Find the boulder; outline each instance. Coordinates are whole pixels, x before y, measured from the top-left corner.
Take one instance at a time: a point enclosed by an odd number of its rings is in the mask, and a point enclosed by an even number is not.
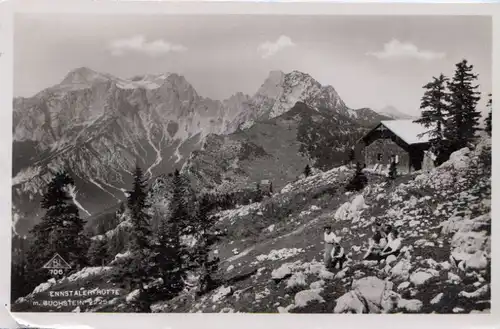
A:
[[[319,280],[317,281],[316,281],[310,284],[310,289],[318,289],[322,288],[325,284],[325,281],[323,280]]]
[[[470,160],[469,156],[470,152],[469,148],[466,147],[454,152],[450,155],[449,160],[441,164],[440,168],[452,168],[456,170],[461,170],[466,169],[468,166],[469,168]]]
[[[292,264],[288,263],[284,264],[282,264],[279,268],[272,271],[271,276],[273,279],[278,280],[282,279],[289,275],[291,275],[292,271]]]
[[[379,263],[375,260],[364,260],[362,261],[362,265],[363,265],[367,267],[373,267],[377,265]]]
[[[306,277],[304,273],[302,272],[299,272],[295,273],[288,279],[286,288],[291,288],[305,286],[307,285],[306,281]]]
[[[449,272],[448,275],[448,280],[452,283],[457,284],[461,282],[462,281],[460,277],[459,275],[458,277],[458,275],[451,272]]]
[[[447,261],[442,261],[444,262],[439,263],[440,268],[444,270],[449,270],[451,268],[451,264]]]
[[[412,265],[408,259],[401,259],[392,269],[390,273],[392,278],[396,280],[406,281],[409,277],[409,273],[412,267]]]
[[[444,294],[442,293],[440,293],[436,295],[430,302],[430,304],[438,304],[441,300]]]
[[[129,293],[126,297],[126,302],[130,303],[138,299],[140,294],[140,290],[138,289],[135,290]]]
[[[366,277],[353,282],[351,291],[338,298],[334,313],[345,313],[349,312],[360,313],[385,313],[391,311],[395,307],[400,296],[392,290],[393,284],[389,281],[384,281],[376,277]]]
[[[294,298],[295,303],[295,307],[304,307],[313,301],[317,301],[321,303],[325,302],[323,298],[322,298],[319,293],[323,290],[321,289],[311,289],[307,290],[304,290],[297,293]]]
[[[428,258],[421,262],[424,264],[433,269],[436,269],[437,268],[439,264],[433,259],[432,258]]]
[[[281,313],[289,313],[289,311],[293,309],[296,306],[293,304],[291,304],[286,307],[278,307],[278,312]]]
[[[465,261],[465,266],[466,270],[480,270],[485,269],[488,265],[488,260],[485,255],[484,252],[478,251]]]
[[[419,286],[424,284],[434,277],[438,276],[439,272],[435,270],[429,269],[421,269],[411,274],[410,278],[410,282],[414,284],[415,286]]]
[[[333,279],[335,274],[331,272],[324,269],[319,272],[319,278],[326,280],[331,280]]]
[[[481,230],[490,225],[491,221],[491,217],[490,213],[489,213],[470,219],[465,219],[460,216],[454,216],[443,222],[439,225],[442,227],[442,233],[446,234],[458,232],[468,232]]]
[[[397,296],[392,293],[393,283],[389,281],[385,281],[373,276],[371,277],[365,277],[352,283],[352,288],[360,298],[362,300],[366,301],[370,313],[380,313],[382,310],[389,311],[393,308],[393,299]]]
[[[346,275],[346,271],[347,273],[348,268],[344,268],[344,269],[340,271],[335,274],[334,279],[343,279]]]
[[[386,264],[389,265],[396,261],[397,259],[398,258],[394,255],[389,255],[386,259]]]
[[[472,298],[481,298],[485,296],[489,291],[489,284],[487,284],[485,285],[473,292],[469,293],[470,292],[461,291],[458,295],[459,297]]]
[[[355,313],[359,314],[367,312],[365,305],[358,297],[354,291],[351,291],[346,293],[340,297],[336,300],[336,305],[334,309],[334,313]]]
[[[418,312],[422,309],[423,305],[423,304],[420,300],[414,299],[408,300],[400,298],[398,302],[397,306],[399,309],[403,309],[409,312]]]
[[[337,210],[334,216],[334,219],[343,221],[349,219],[349,212],[350,204],[351,203],[347,202],[343,204],[337,209]]]
[[[233,289],[231,286],[227,287],[223,286],[224,287],[220,287],[213,295],[212,298],[212,302],[216,303],[217,302],[218,302],[227,296],[233,293]]]
[[[400,291],[406,289],[410,286],[410,282],[406,281],[398,285],[397,290],[398,291]]]

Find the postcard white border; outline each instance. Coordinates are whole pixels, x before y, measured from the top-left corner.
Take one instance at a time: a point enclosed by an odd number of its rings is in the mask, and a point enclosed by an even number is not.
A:
[[[126,1],[36,0],[32,1],[12,0],[0,3],[0,85],[0,140],[3,144],[0,148],[0,208],[1,219],[0,236],[0,260],[2,265],[0,271],[0,296],[3,306],[9,310],[11,241],[11,158],[13,78],[12,25],[14,13],[56,13],[151,14],[228,14],[297,15],[490,15],[493,21],[493,95],[500,95],[500,3],[465,4],[391,3],[371,3],[277,2],[208,2]],[[33,326],[56,328],[84,327],[91,328],[178,328],[228,328],[317,329],[337,327],[344,328],[431,328],[450,329],[469,328],[473,329],[499,327],[499,304],[497,300],[499,296],[500,263],[492,261],[492,303],[491,314],[442,315],[350,315],[328,314],[313,315],[295,314],[96,314],[16,313],[0,312],[0,328],[14,328],[11,316]],[[500,133],[493,132],[493,201],[497,197],[496,189],[498,156],[497,137]],[[500,226],[495,222],[498,206],[493,202],[492,219],[493,223],[492,258],[500,245],[497,241]],[[500,125],[500,115],[493,114],[493,129]],[[498,107],[494,101],[493,108]]]

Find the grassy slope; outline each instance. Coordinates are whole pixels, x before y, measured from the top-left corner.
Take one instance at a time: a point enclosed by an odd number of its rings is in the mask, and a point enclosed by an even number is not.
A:
[[[364,265],[360,260],[367,242],[370,222],[376,218],[393,223],[398,219],[404,239],[404,245],[413,247],[411,254],[412,272],[419,268],[430,267],[423,261],[430,258],[438,262],[446,261],[450,254],[450,235],[443,235],[438,225],[457,213],[472,218],[490,211],[489,201],[491,197],[490,175],[479,172],[473,165],[471,170],[437,169],[431,181],[428,174],[415,179],[415,175],[399,177],[395,182],[388,184],[379,176],[369,176],[369,185],[362,191],[367,207],[359,216],[360,221],[340,221],[334,219],[335,212],[344,202],[352,200],[356,195],[344,191],[343,187],[352,174],[352,170],[334,170],[298,181],[285,187],[286,192],[278,193],[260,203],[238,209],[239,215],[234,210],[225,212],[219,224],[227,229],[228,238],[216,248],[222,260],[221,267],[226,286],[231,286],[232,294],[217,301],[213,300],[218,289],[195,300],[191,295],[181,296],[170,302],[158,303],[155,309],[172,312],[278,312],[278,306],[285,307],[293,303],[295,293],[308,288],[309,284],[324,278],[325,286],[321,293],[324,303],[314,302],[302,308],[295,308],[292,312],[332,312],[338,298],[348,291],[353,279],[373,275],[383,278],[387,277],[383,266]],[[400,292],[404,298],[416,298],[423,302],[422,312],[450,313],[458,306],[465,312],[490,308],[489,293],[475,300],[457,296],[460,291],[474,292],[479,277],[489,283],[490,268],[469,276],[463,275],[461,284],[454,284],[447,281],[449,270],[438,267],[439,275],[421,287],[412,286]],[[331,224],[343,237],[343,245],[351,260],[346,265],[346,278],[332,279],[327,272],[317,270],[321,265],[323,248],[322,239],[322,228],[325,223]],[[287,289],[287,279],[280,281],[272,280],[271,273],[283,264],[296,262],[297,269],[293,272],[304,272],[307,285]],[[300,252],[286,259],[258,261],[256,257],[283,248],[301,248]],[[101,284],[106,280],[93,278],[72,283],[74,289],[93,282]],[[428,303],[440,292],[444,293],[441,302],[435,305]],[[101,311],[119,311],[118,307],[108,306]],[[395,288],[403,280],[393,280]],[[59,284],[51,289],[62,289]],[[424,242],[432,242],[435,246],[430,246]],[[274,224],[273,230],[267,229]]]
[[[306,286],[286,289],[286,279],[280,282],[272,281],[271,272],[285,263],[305,264],[321,260],[323,248],[321,239],[323,225],[329,223],[343,235],[343,244],[352,260],[348,265],[346,279],[326,280],[325,288],[321,294],[326,302],[320,303],[315,302],[303,308],[297,308],[293,312],[332,312],[335,305],[335,300],[349,290],[352,279],[372,275],[385,278],[384,265],[368,266],[360,262],[364,250],[351,247],[366,245],[370,219],[379,218],[384,222],[402,221],[401,228],[406,246],[412,246],[412,272],[420,268],[424,269],[429,267],[423,260],[432,259],[438,262],[446,262],[450,254],[450,235],[442,235],[438,224],[456,214],[467,214],[472,218],[490,211],[489,204],[482,201],[491,199],[490,178],[474,170],[469,172],[444,172],[441,181],[425,182],[415,181],[413,176],[400,177],[391,185],[377,184],[378,177],[370,177],[370,186],[363,192],[368,208],[361,214],[362,222],[353,224],[349,221],[335,221],[334,215],[339,206],[350,197],[340,187],[335,195],[324,195],[316,199],[310,199],[290,215],[275,222],[275,232],[269,233],[265,228],[254,241],[263,240],[254,244],[247,240],[231,241],[220,247],[219,252],[223,259],[240,250],[241,257],[235,255],[222,265],[227,281],[240,276],[241,281],[231,283],[233,293],[217,302],[212,301],[213,293],[194,302],[187,297],[184,304],[179,300],[165,306],[164,311],[183,312],[277,312],[277,306],[286,307],[294,302],[294,296],[297,291],[307,289],[308,284],[321,279],[317,274],[306,273]],[[461,284],[454,284],[447,281],[449,270],[438,267],[439,275],[428,282],[422,287],[410,287],[400,292],[404,298],[421,300],[424,305],[421,312],[451,313],[454,309],[458,312],[490,309],[489,292],[480,298],[470,299],[458,296],[459,291],[474,292],[480,285],[474,286],[480,276],[489,283],[490,268],[468,276],[463,274]],[[283,248],[302,248],[303,252],[287,259],[257,262],[256,257]],[[244,223],[247,228],[257,222],[250,214],[234,221]],[[444,293],[442,301],[432,306],[429,301],[440,292]],[[322,209],[301,216],[314,205]],[[395,289],[403,280],[393,280]],[[262,218],[267,224],[273,220]],[[433,241],[434,246],[424,244]],[[273,198],[282,198],[281,194]],[[440,209],[440,213],[436,214],[436,209]]]

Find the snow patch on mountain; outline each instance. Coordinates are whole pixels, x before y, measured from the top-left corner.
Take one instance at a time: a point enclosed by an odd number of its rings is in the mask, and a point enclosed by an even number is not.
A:
[[[393,119],[416,119],[416,118],[412,116],[402,112],[392,106],[387,106],[377,111],[380,114]]]
[[[67,192],[72,199],[73,202],[77,207],[88,215],[90,216],[92,214],[84,208],[77,200],[76,198],[77,194],[76,187],[75,185],[68,185],[67,189]]]
[[[114,194],[111,193],[107,190],[100,184],[98,182],[91,178],[89,178],[89,181],[95,185],[100,189],[105,192],[111,196],[120,203],[121,200],[117,198]]]

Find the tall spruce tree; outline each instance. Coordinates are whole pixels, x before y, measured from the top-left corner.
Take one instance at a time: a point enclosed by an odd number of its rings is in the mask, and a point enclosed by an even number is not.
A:
[[[90,265],[95,266],[104,266],[107,260],[107,242],[106,238],[101,238],[103,239],[97,239],[93,241],[90,245],[88,252],[88,258]]]
[[[164,217],[159,225],[158,236],[158,242],[156,256],[156,263],[158,267],[158,272],[164,283],[162,287],[157,291],[157,295],[167,299],[171,298],[183,290],[188,268],[188,252],[186,247],[182,243],[181,237],[193,233],[194,229],[191,225],[191,220],[188,213],[185,196],[185,187],[184,182],[178,170],[176,170],[173,179],[173,187],[172,198],[170,204],[170,218]]]
[[[150,216],[148,212],[149,205],[147,201],[147,182],[140,167],[136,165],[134,176],[133,189],[128,193],[127,203],[130,219],[132,224],[129,243],[130,257],[118,262],[113,275],[113,280],[120,283],[125,288],[130,291],[137,289],[139,292],[138,297],[133,301],[130,304],[134,312],[150,312],[150,306],[153,301],[152,296],[147,288],[154,279],[155,269],[155,264],[154,260],[155,254],[152,249],[150,225]]]
[[[85,221],[80,218],[78,208],[73,202],[68,192],[72,188],[74,188],[74,181],[66,172],[62,171],[55,174],[55,175],[49,183],[41,202],[41,207],[46,211],[39,224],[35,225],[31,232],[32,237],[30,239],[32,243],[27,255],[28,273],[30,277],[29,282],[34,285],[48,278],[46,271],[42,268],[44,263],[48,261],[57,253],[71,266],[73,270],[77,270],[87,264],[86,256],[89,244],[89,240],[84,233],[84,229]]]
[[[211,250],[214,244],[219,240],[220,236],[215,227],[217,220],[216,216],[211,216],[211,212],[214,208],[215,205],[212,203],[207,195],[203,195],[199,203],[196,219],[197,230],[196,235],[197,243],[195,247],[194,256],[195,266],[198,270],[200,279],[197,294],[202,294],[213,289],[216,284],[216,280],[215,276],[218,270],[219,258],[215,256],[211,255]]]
[[[488,115],[485,121],[486,125],[485,130],[488,134],[490,136],[491,136],[492,130],[492,95],[491,93],[487,96],[489,96],[488,105],[487,103],[488,111]]]
[[[311,169],[310,165],[308,164],[307,164],[304,170],[304,174],[306,178],[307,177],[310,176],[312,172]]]
[[[479,120],[481,116],[480,112],[475,108],[480,98],[477,90],[479,86],[474,83],[479,75],[473,73],[473,65],[469,65],[466,59],[456,64],[456,69],[452,81],[448,83],[448,87],[450,94],[450,103],[448,108],[449,116],[446,125],[446,138],[451,142],[453,150],[461,148],[467,145],[467,143],[473,139],[478,128]]]
[[[133,189],[129,193],[127,200],[127,203],[130,214],[132,224],[131,241],[131,251],[133,252],[137,251],[141,252],[148,249],[151,237],[150,226],[150,216],[147,212],[148,207],[147,200],[147,182],[141,168],[136,164],[134,175]]]
[[[447,110],[448,106],[449,96],[446,90],[446,85],[449,79],[442,74],[438,77],[433,77],[433,81],[426,84],[423,88],[426,90],[422,98],[420,107],[422,110],[421,117],[413,122],[419,123],[430,129],[426,134],[428,134],[430,142],[433,148],[439,152],[443,148],[444,131],[446,123]]]
[[[255,196],[254,201],[257,202],[261,202],[263,199],[263,195],[260,183],[257,183],[256,186],[255,192]]]

